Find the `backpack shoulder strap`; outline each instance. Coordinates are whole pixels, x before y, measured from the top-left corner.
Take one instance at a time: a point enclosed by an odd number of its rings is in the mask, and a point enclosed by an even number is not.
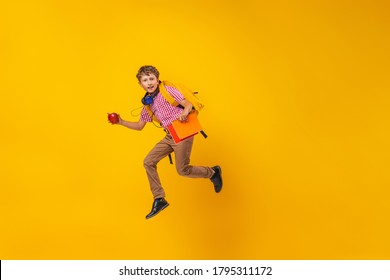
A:
[[[159,86],[159,90],[161,94],[164,98],[166,100],[173,106],[179,106],[179,104],[167,91],[165,87],[166,85],[169,86],[173,86],[168,82],[170,84],[167,84],[167,81],[161,81],[160,85]]]
[[[159,123],[160,122],[157,118],[153,113],[152,110],[151,110],[149,105],[146,105],[144,106],[147,112],[152,118],[152,120]]]

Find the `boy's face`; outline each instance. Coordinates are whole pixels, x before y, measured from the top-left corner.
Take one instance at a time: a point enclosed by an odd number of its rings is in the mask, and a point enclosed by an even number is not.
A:
[[[153,93],[157,89],[159,85],[159,81],[155,75],[151,73],[148,75],[144,75],[140,77],[139,83],[143,89],[147,91],[149,93]]]

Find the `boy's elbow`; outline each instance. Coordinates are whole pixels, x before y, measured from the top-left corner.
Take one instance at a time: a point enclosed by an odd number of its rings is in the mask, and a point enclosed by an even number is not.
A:
[[[192,108],[193,105],[187,100],[185,99],[183,99],[180,104],[181,105],[186,108]]]
[[[144,122],[140,121],[139,123],[138,121],[138,124],[136,128],[136,130],[140,131],[143,130],[144,126],[145,128],[146,122]]]

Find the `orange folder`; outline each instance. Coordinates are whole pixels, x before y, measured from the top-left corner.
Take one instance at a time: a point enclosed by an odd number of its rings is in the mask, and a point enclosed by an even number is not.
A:
[[[186,139],[199,133],[202,129],[198,119],[197,114],[196,112],[193,112],[189,114],[187,118],[187,122],[181,122],[177,120],[173,121],[172,124],[167,127],[167,128],[171,135],[175,143],[178,143]]]

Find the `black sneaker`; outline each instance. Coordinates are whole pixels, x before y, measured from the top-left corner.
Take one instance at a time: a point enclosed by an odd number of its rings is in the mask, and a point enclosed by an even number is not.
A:
[[[146,216],[146,219],[152,218],[153,217],[158,214],[158,213],[170,205],[169,204],[164,198],[157,198],[159,199],[155,199],[153,203],[151,212]]]
[[[215,192],[218,193],[221,191],[222,187],[222,175],[221,177],[222,172],[220,166],[215,166],[211,168],[215,171],[215,172],[213,176],[209,179],[213,182],[214,186]]]

